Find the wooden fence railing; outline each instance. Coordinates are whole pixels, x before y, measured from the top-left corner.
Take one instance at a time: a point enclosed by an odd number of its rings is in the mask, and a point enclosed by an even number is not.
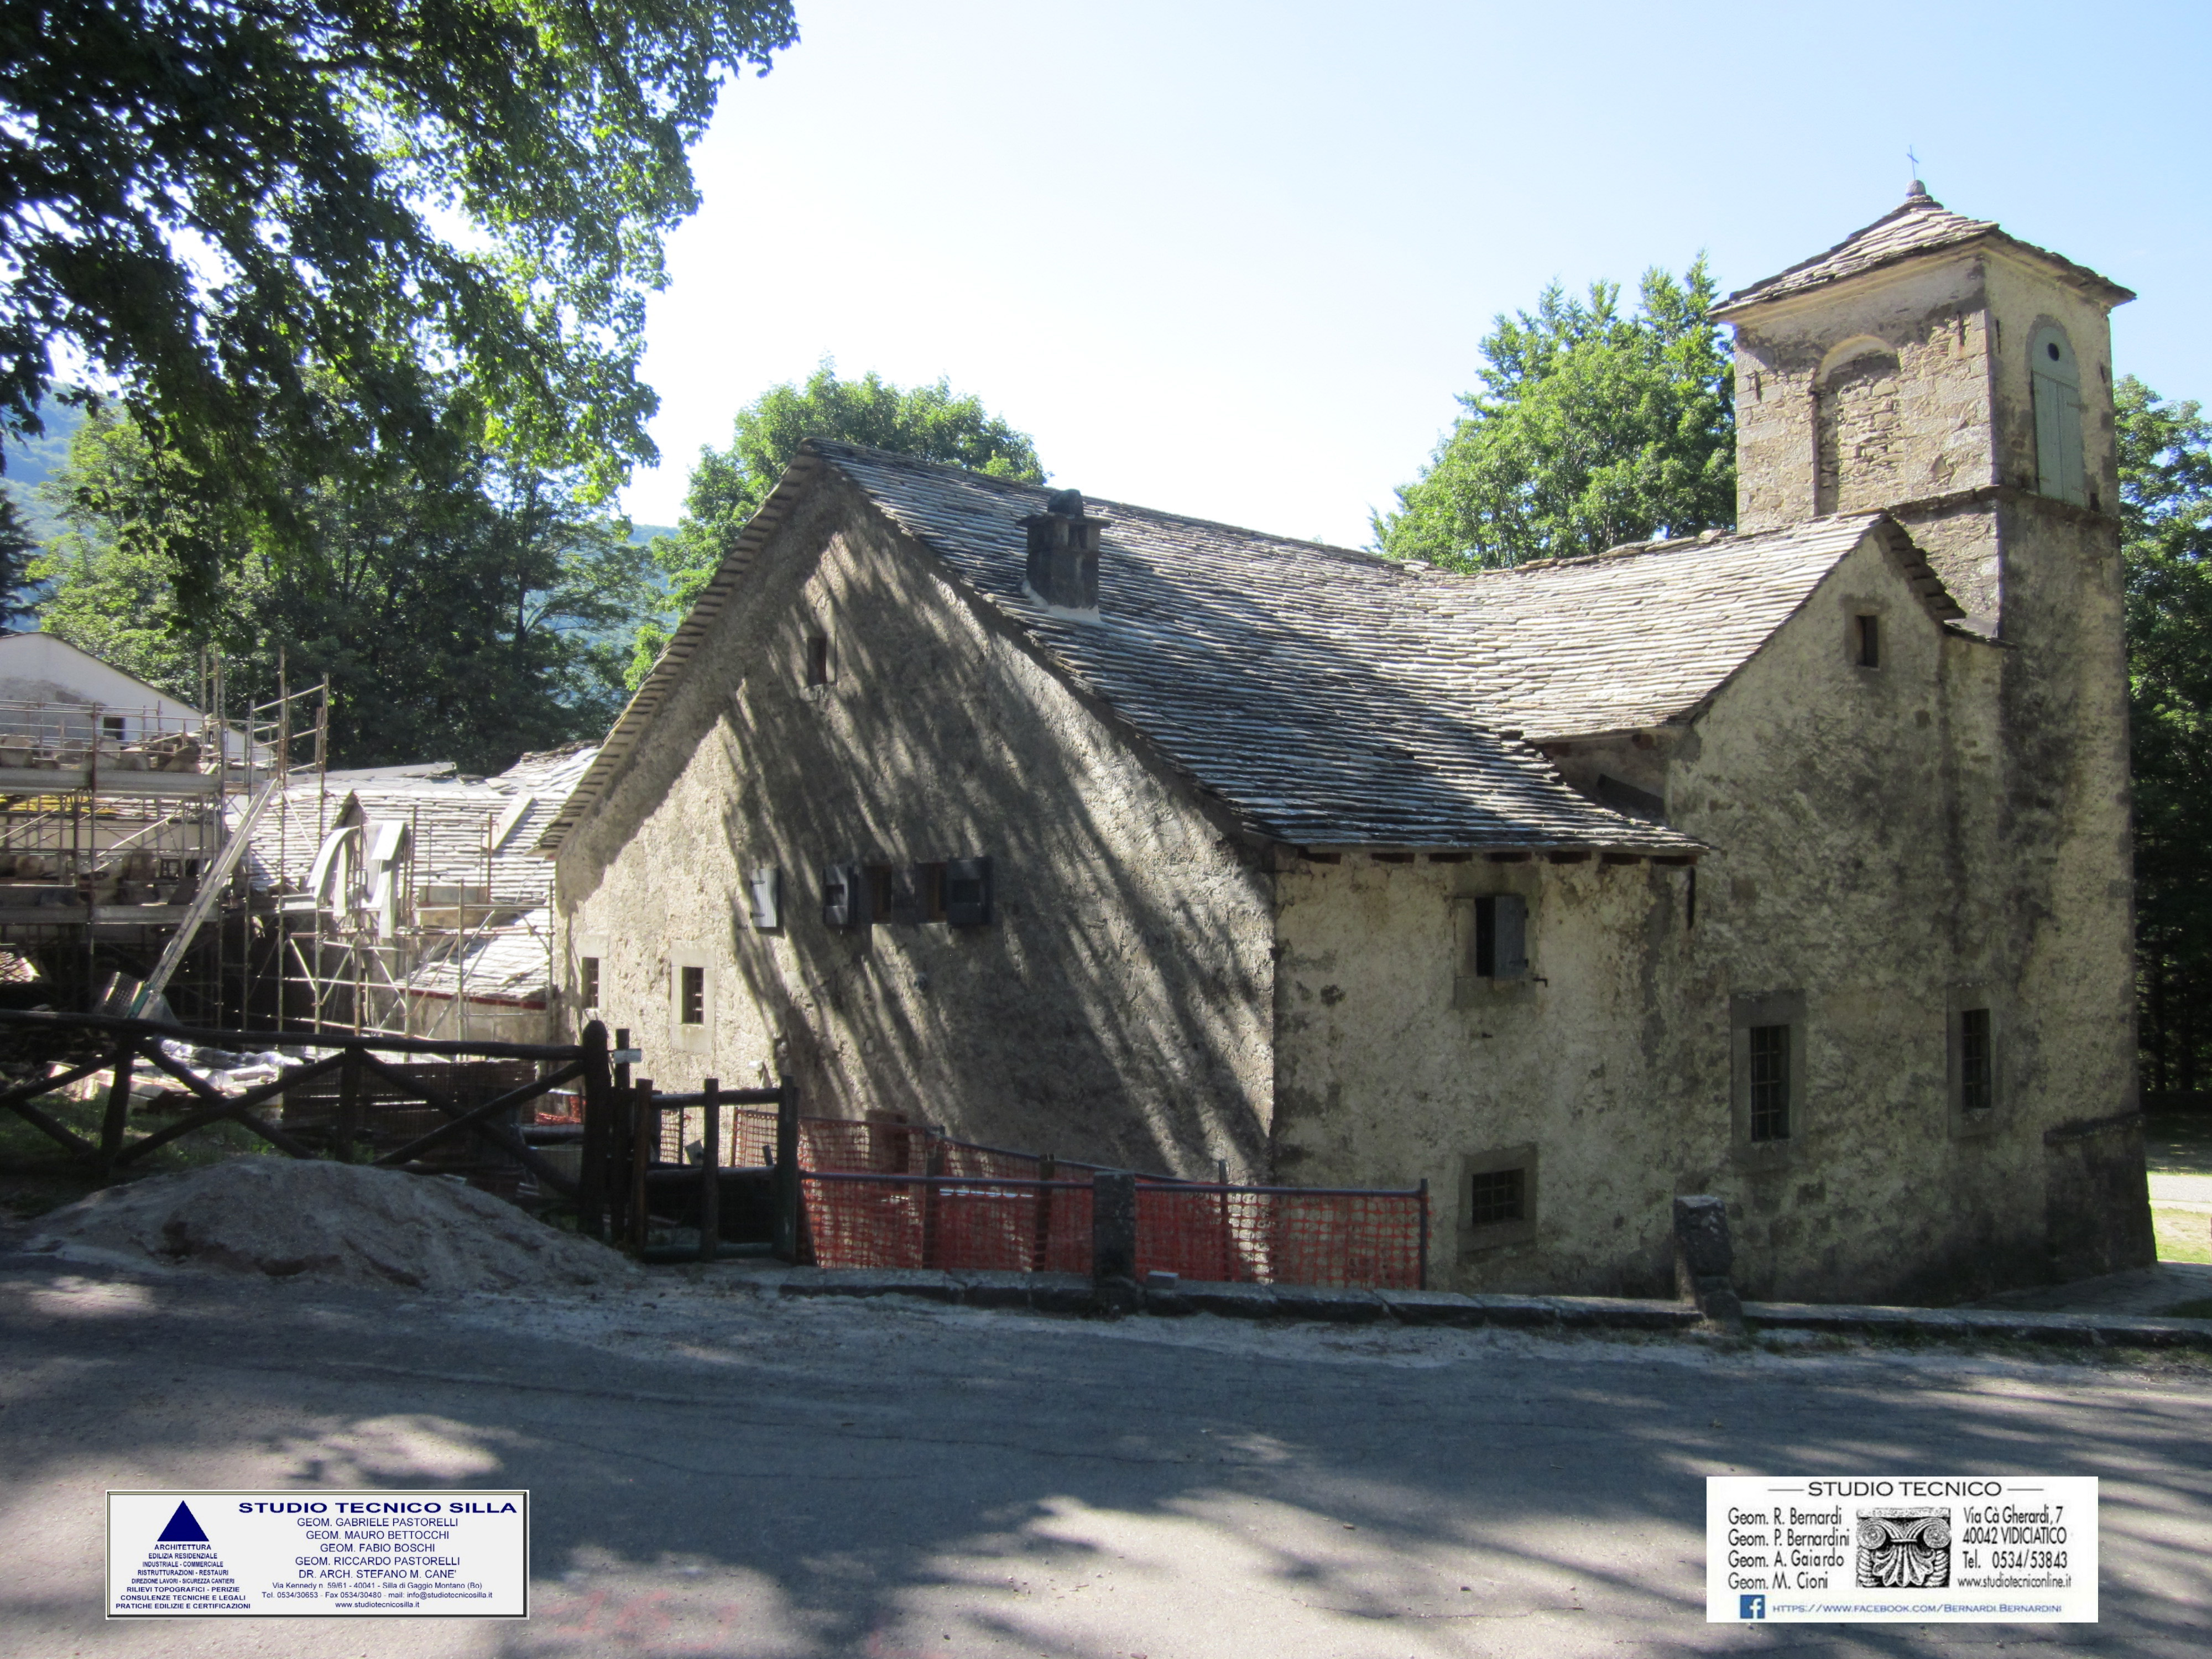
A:
[[[581,1081],[588,1121],[610,1115],[612,1085],[606,1031],[594,1021],[577,1045],[545,1045],[297,1031],[221,1030],[88,1013],[0,1010],[0,1036],[47,1030],[80,1057],[64,1070],[15,1082],[0,1091],[0,1109],[10,1110],[111,1181],[159,1147],[219,1123],[237,1123],[289,1157],[311,1158],[329,1151],[350,1160],[359,1151],[372,1079],[380,1093],[419,1103],[446,1121],[368,1161],[387,1167],[405,1167],[463,1136],[471,1138],[530,1171],[543,1189],[574,1200],[580,1185],[528,1144],[510,1121],[515,1109],[566,1085]],[[303,1047],[323,1052],[279,1078],[234,1096],[224,1093],[161,1048],[165,1040],[236,1053]],[[519,1060],[534,1063],[538,1074],[480,1103],[465,1103],[389,1058],[393,1055],[468,1060]],[[199,1103],[198,1109],[135,1140],[127,1134],[132,1078],[142,1064],[165,1076]],[[263,1105],[334,1074],[337,1081],[337,1115],[319,1149],[260,1111]],[[103,1071],[112,1074],[96,1143],[56,1120],[36,1100]]]

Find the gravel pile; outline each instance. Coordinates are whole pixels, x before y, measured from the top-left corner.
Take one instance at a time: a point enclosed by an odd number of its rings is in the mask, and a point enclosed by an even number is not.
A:
[[[244,1156],[194,1171],[156,1176],[103,1191],[44,1218],[27,1249],[132,1267],[184,1267],[325,1282],[397,1285],[433,1292],[627,1285],[641,1276],[634,1263],[604,1245],[559,1231],[507,1203],[453,1181],[368,1167],[270,1156]]]

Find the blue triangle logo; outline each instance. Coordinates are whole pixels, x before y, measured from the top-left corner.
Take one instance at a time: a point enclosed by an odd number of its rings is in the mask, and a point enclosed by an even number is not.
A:
[[[180,1502],[157,1542],[209,1541],[206,1534],[185,1503]]]

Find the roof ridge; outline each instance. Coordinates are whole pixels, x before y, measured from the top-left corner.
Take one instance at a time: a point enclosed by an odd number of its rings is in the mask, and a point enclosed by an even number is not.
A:
[[[1292,537],[1225,521],[1200,518],[1083,492],[1085,512],[1097,508],[1124,517],[1220,532],[1247,539],[1310,550],[1364,565],[1376,566],[1411,578],[1415,574],[1403,562],[1364,550],[1352,549],[1310,538]],[[835,465],[831,448],[854,453],[913,470],[948,473],[973,478],[1005,489],[1053,493],[1050,485],[1026,483],[944,462],[842,441],[808,439],[817,453]]]
[[[1735,530],[1616,544],[1595,552],[1521,561],[1514,564],[1446,574],[1470,579],[1593,565],[1651,555],[1674,553],[1728,546],[1749,541],[1796,536],[1810,527],[1856,521],[1869,522],[1884,516],[1879,509],[1863,513],[1829,514],[1761,530],[1751,531]]]

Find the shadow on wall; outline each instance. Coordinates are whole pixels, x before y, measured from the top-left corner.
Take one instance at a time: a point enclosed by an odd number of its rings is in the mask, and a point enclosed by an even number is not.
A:
[[[1190,804],[1190,791],[1075,701],[1007,636],[1011,627],[948,592],[848,485],[827,484],[765,550],[617,788],[563,862],[567,902],[588,899],[627,827],[676,809],[685,762],[719,740],[738,782],[720,806],[720,836],[739,866],[774,864],[783,872],[785,926],[774,936],[750,929],[735,867],[721,906],[738,994],[756,1004],[810,1100],[830,1110],[896,1112],[975,1139],[1189,1175],[1211,1175],[1217,1158],[1246,1178],[1267,1174],[1274,1066],[1273,879],[1219,810]],[[1237,744],[1328,756],[1328,787],[1356,814],[1379,800],[1453,789],[1413,757],[1423,743],[1466,744],[1475,723],[1413,696],[1313,620],[1161,563],[1117,587],[1110,546],[1103,585],[1107,629],[1173,628],[1211,647],[1190,659],[1175,692],[1217,709]],[[985,929],[892,923],[839,933],[821,922],[821,870],[830,862],[904,864],[974,854],[993,860],[995,918]],[[829,556],[832,684],[813,699],[802,688],[810,574],[841,529],[859,556]]]

